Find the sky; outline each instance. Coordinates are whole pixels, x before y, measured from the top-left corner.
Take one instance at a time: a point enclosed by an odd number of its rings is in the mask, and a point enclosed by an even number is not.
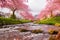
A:
[[[6,8],[0,8],[0,11],[6,13],[11,13],[12,11],[10,9]]]
[[[35,16],[36,15],[44,9],[47,3],[46,0],[28,0],[28,5],[30,9],[32,14]]]

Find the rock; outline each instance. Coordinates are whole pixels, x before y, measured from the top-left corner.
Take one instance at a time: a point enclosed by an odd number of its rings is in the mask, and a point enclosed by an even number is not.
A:
[[[60,40],[60,31],[56,36],[56,40]]]

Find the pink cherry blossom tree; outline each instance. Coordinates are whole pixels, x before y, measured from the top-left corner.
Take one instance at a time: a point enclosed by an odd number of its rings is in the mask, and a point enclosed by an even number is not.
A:
[[[25,10],[26,11],[28,6],[23,3],[23,2],[27,0],[0,0],[0,7],[3,7],[1,8],[5,7],[9,8],[13,10],[13,15],[14,15],[15,10],[21,9],[19,10]]]
[[[60,0],[47,0],[48,3],[47,4],[44,10],[41,11],[37,17],[38,19],[42,19],[42,18],[46,17],[46,18],[52,15],[55,16],[57,13],[56,14],[55,13],[53,13],[53,10],[55,12],[56,10],[60,10]],[[55,10],[55,11],[54,10]]]
[[[28,19],[30,18],[32,21],[33,17],[28,11],[29,10],[27,5],[24,3],[29,1],[27,0],[0,0],[0,7],[5,7],[9,8],[13,10],[13,15],[15,11],[18,10],[23,10],[23,14],[22,12],[23,15],[21,15],[25,18],[26,18],[27,15]],[[25,16],[26,17],[24,17],[24,16]]]

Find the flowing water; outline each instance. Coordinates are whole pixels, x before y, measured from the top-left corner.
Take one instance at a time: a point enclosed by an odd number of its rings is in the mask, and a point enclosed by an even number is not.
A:
[[[0,31],[0,40],[49,40],[50,34],[47,33],[47,31],[51,28],[55,30],[56,30],[60,29],[59,27],[56,27],[51,25],[47,25],[39,24],[41,25],[37,24],[29,23],[25,23],[23,24],[11,25],[5,25],[2,27],[8,27],[6,28],[1,28]],[[37,34],[29,32],[31,31],[25,32],[21,32],[17,29],[19,29],[23,28],[21,29],[31,30],[40,29],[44,31],[43,33],[39,33]]]

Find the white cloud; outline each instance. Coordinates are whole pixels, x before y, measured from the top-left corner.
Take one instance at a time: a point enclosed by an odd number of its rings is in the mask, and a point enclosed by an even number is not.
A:
[[[36,12],[38,13],[33,13],[33,15],[37,14],[42,10],[44,9],[47,3],[46,0],[28,0],[28,4],[31,11],[32,9],[32,12]]]

